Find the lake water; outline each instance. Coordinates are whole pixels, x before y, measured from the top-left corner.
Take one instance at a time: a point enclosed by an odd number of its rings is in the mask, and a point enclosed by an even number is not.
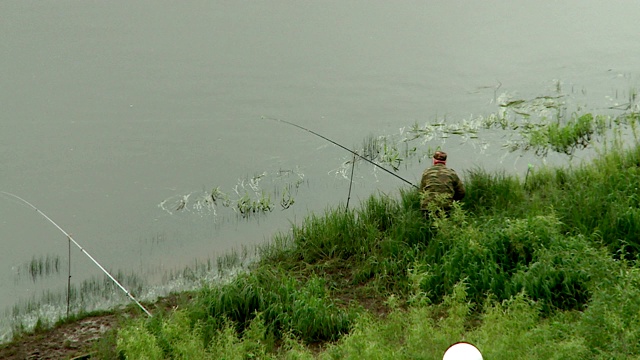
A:
[[[639,2],[586,0],[521,2],[505,1],[194,1],[48,1],[8,0],[0,2],[0,190],[26,199],[58,224],[109,271],[135,274],[150,284],[160,284],[170,273],[234,250],[266,242],[275,231],[284,231],[307,215],[347,201],[349,181],[335,172],[352,155],[310,133],[264,117],[276,118],[296,123],[348,147],[357,149],[366,137],[398,133],[400,128],[437,119],[453,122],[498,111],[497,97],[531,98],[561,92],[583,109],[601,111],[628,100],[631,92],[638,89],[640,48]],[[5,309],[38,297],[45,291],[64,291],[67,282],[68,240],[40,214],[16,198],[5,194],[0,196],[0,308]],[[443,147],[450,153],[449,165],[460,172],[479,166],[524,174],[529,163],[539,164],[542,159],[506,153],[500,146],[501,134],[487,134],[485,147],[451,138]],[[362,164],[355,169],[352,205],[377,190],[393,194],[407,183]],[[243,220],[232,209],[245,194],[255,199],[263,195],[273,199],[273,212]],[[103,274],[76,246],[71,250],[71,280],[74,285]],[[26,269],[47,256],[59,262],[56,272],[34,279]],[[424,163],[415,162],[397,171],[402,178],[417,184]],[[215,187],[221,192],[217,203],[204,201]],[[289,208],[280,203],[290,197],[296,202]],[[441,145],[435,139],[424,147]],[[221,205],[226,195],[229,207]]]

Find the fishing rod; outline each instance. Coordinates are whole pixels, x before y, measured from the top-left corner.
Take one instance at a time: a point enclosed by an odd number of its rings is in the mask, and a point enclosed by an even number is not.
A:
[[[92,257],[89,253],[72,238],[70,234],[63,229],[48,216],[37,208],[32,204],[24,199],[14,194],[3,191],[0,191],[0,193],[11,196],[21,201],[26,204],[32,208],[41,215],[63,233],[72,242],[90,259],[115,283],[118,287],[150,317],[152,317],[152,315],[139,301],[134,298],[132,294],[111,275],[101,264]]]
[[[349,190],[346,205],[345,210],[348,210],[349,203],[351,196],[351,192],[353,183],[353,179],[355,163],[356,158],[354,154],[352,162],[352,166],[351,173]]]
[[[293,126],[317,136],[345,150],[358,157],[379,168],[401,180],[411,185],[416,188],[420,188],[418,186],[382,166],[371,160],[346,147],[318,133],[309,129],[288,121],[276,118],[268,117],[263,116],[262,118],[280,122]]]

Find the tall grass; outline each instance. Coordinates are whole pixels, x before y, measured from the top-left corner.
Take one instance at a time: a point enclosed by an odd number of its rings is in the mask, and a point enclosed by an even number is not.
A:
[[[165,318],[158,316],[140,326],[140,321],[125,330],[118,339],[118,347],[129,356],[136,358],[143,355],[151,358],[215,358],[220,355],[221,347],[258,340],[250,349],[262,354],[275,349],[276,342],[288,338],[295,338],[308,343],[337,340],[340,336],[348,332],[356,313],[338,307],[328,295],[323,279],[315,277],[303,283],[295,279],[266,271],[257,271],[239,276],[225,286],[208,286],[202,289],[185,311],[174,313]],[[236,339],[242,333],[242,340]]]
[[[640,146],[625,150],[620,142],[615,142],[613,148],[604,151],[592,162],[569,167],[533,169],[528,175],[525,184],[514,175],[500,174],[488,174],[481,170],[475,170],[468,173],[467,184],[469,195],[464,204],[464,208],[478,216],[487,217],[495,217],[507,214],[511,216],[522,216],[526,214],[544,214],[553,210],[557,215],[562,224],[562,231],[577,235],[595,236],[613,252],[628,259],[634,259],[640,252],[640,239],[637,234],[640,229],[640,196],[638,190],[640,186]]]
[[[445,349],[453,342],[467,340],[478,346],[487,359],[623,359],[640,357],[640,274],[636,260],[640,246],[637,234],[640,221],[638,192],[640,148],[624,148],[620,143],[600,152],[594,161],[563,168],[534,168],[525,179],[503,173],[489,173],[476,168],[465,175],[468,196],[447,215],[424,218],[419,208],[419,194],[414,189],[402,189],[398,195],[376,194],[346,212],[343,206],[310,216],[260,249],[260,260],[253,264],[250,272],[240,274],[228,282],[207,284],[180,311],[134,321],[119,332],[116,348],[123,358],[184,358],[393,359],[441,359]]]

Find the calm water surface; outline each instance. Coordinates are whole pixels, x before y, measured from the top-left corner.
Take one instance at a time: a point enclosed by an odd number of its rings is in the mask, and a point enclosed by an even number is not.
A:
[[[109,270],[137,274],[154,284],[166,273],[235,249],[265,242],[277,230],[283,231],[310,212],[319,212],[346,200],[349,182],[334,173],[350,154],[308,133],[261,117],[268,116],[295,122],[349,147],[357,147],[367,135],[391,134],[406,126],[445,117],[451,122],[497,111],[496,96],[506,93],[523,99],[553,93],[557,86],[583,107],[597,111],[627,100],[629,92],[638,88],[640,48],[639,1],[541,1],[524,5],[509,1],[372,1],[67,1],[0,1],[0,190],[21,196],[47,214]],[[44,290],[65,290],[68,243],[65,236],[32,209],[10,196],[0,196],[0,307],[4,309],[38,296]],[[250,179],[262,174],[260,191],[277,192],[274,211],[260,218],[238,221],[229,207],[196,207],[198,197],[216,187],[232,197],[252,192]],[[485,152],[453,139],[445,144],[452,168],[462,171],[477,166],[523,173],[529,161],[504,153],[498,136]],[[357,169],[352,201],[363,199],[376,190],[393,193],[405,183],[363,165]],[[59,274],[34,281],[24,273],[25,264],[48,255],[60,258]],[[102,274],[78,249],[73,249],[71,271],[74,284]],[[295,183],[295,205],[285,211],[279,204],[284,186]],[[415,183],[424,164],[413,164],[398,174]],[[176,212],[185,198],[187,207]]]

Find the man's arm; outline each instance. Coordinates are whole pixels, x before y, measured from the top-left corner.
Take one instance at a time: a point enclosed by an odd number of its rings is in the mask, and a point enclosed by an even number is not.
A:
[[[456,173],[454,171],[453,175],[454,181],[454,191],[453,200],[462,200],[465,196],[466,193],[464,185]]]

